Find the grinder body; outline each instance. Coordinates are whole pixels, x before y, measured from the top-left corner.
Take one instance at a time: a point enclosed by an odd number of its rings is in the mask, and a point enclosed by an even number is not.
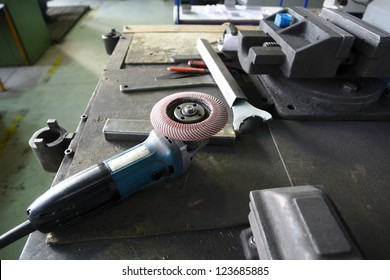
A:
[[[173,178],[182,175],[189,167],[195,153],[207,144],[208,138],[220,131],[225,125],[228,119],[228,112],[222,101],[210,95],[198,92],[183,92],[170,95],[162,99],[152,108],[151,117],[151,122],[154,128],[147,139],[142,143],[109,159],[94,165],[72,176],[56,185],[35,200],[27,209],[28,220],[0,236],[0,249],[30,233],[36,230],[45,233],[59,230],[75,223],[140,190],[153,182],[169,177]]]
[[[187,145],[180,141],[171,140],[153,130],[144,142],[128,150],[78,173],[61,182],[36,199],[27,209],[30,222],[34,228],[42,232],[51,232],[68,226],[98,211],[119,200],[127,197],[153,182],[166,177],[178,177],[188,169],[194,150],[187,151]]]

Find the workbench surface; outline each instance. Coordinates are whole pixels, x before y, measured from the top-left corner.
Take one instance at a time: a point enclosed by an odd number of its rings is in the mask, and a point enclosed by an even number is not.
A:
[[[65,230],[47,235],[37,232],[30,235],[20,259],[244,259],[239,236],[240,232],[248,227],[249,201],[249,191],[277,187],[291,187],[301,185],[321,185],[334,203],[365,256],[370,259],[385,259],[390,257],[390,192],[388,188],[390,177],[388,162],[390,157],[390,122],[358,121],[305,121],[283,120],[276,117],[267,124],[258,119],[251,119],[245,123],[243,131],[232,145],[208,146],[197,155],[188,172],[179,178],[157,183],[81,223]],[[127,33],[119,42],[105,69],[85,112],[88,118],[81,120],[76,136],[70,146],[74,152],[73,156],[65,158],[53,184],[89,166],[112,156],[139,143],[106,140],[102,132],[107,119],[134,120],[148,120],[151,108],[160,99],[175,92],[186,91],[201,91],[223,99],[218,87],[209,85],[197,86],[189,89],[155,90],[125,94],[119,90],[120,84],[144,84],[153,82],[155,77],[166,74],[166,63],[123,63],[132,54],[127,52],[132,43],[133,33]],[[250,102],[260,108],[264,107],[263,102],[249,86],[245,91]]]

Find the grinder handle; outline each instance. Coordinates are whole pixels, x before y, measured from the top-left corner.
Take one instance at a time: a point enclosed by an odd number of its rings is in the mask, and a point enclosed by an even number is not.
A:
[[[30,206],[27,211],[30,221],[34,228],[42,232],[51,232],[68,226],[94,213],[103,209],[117,201],[127,197],[153,182],[169,176],[174,177],[178,176],[184,172],[181,151],[176,143],[156,133],[152,132],[146,141],[105,161],[94,165],[76,174],[61,182],[36,199]]]

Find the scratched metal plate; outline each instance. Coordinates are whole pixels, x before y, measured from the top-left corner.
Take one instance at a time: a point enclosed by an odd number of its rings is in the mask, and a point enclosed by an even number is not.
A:
[[[211,42],[217,51],[217,42],[222,36],[222,32],[212,33],[171,33],[165,32],[167,33],[137,33],[133,34],[133,38],[125,62],[126,64],[165,63],[171,63],[171,55],[198,55],[198,52],[196,48],[196,43],[199,38],[204,38]]]

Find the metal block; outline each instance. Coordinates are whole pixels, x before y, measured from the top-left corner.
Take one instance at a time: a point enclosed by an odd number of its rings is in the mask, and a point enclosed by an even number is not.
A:
[[[390,34],[384,31],[379,29],[364,21],[347,13],[341,11],[323,8],[321,12],[320,16],[337,26],[341,27],[356,37],[351,51],[358,57],[357,63],[349,66],[346,70],[347,72],[351,72],[360,77],[379,77],[377,78],[388,77],[390,74],[390,54],[389,50],[390,46]]]
[[[331,201],[323,191],[313,186],[299,186],[292,187],[258,190],[250,192],[250,210],[249,219],[250,225],[253,235],[253,241],[256,245],[258,254],[260,259],[357,259],[363,258],[348,231],[343,223]],[[251,238],[246,231],[247,238]]]
[[[147,137],[153,128],[149,120],[136,120],[114,119],[108,119],[105,124],[103,129],[103,133],[107,141],[119,141],[140,142],[144,141]],[[211,145],[233,145],[235,141],[236,135],[233,129],[232,124],[228,124],[218,133],[210,138],[209,143]]]
[[[258,72],[253,65],[251,70],[251,64],[257,65],[257,61],[264,61],[268,54],[263,52],[263,49],[271,48],[262,46],[267,37],[269,42],[276,42],[281,50],[279,56],[285,59],[276,62],[279,67],[281,73],[287,77],[334,77],[339,66],[347,60],[354,40],[354,36],[304,8],[296,7],[282,10],[278,12],[292,15],[292,21],[290,25],[286,27],[280,27],[275,24],[275,19],[278,13],[272,15],[263,19],[260,23],[260,30],[268,35],[259,34],[257,39],[253,40],[242,39],[238,52],[238,56],[245,71],[252,74],[256,74],[275,73],[275,62],[270,63],[271,69],[267,69],[267,65],[262,65]]]

